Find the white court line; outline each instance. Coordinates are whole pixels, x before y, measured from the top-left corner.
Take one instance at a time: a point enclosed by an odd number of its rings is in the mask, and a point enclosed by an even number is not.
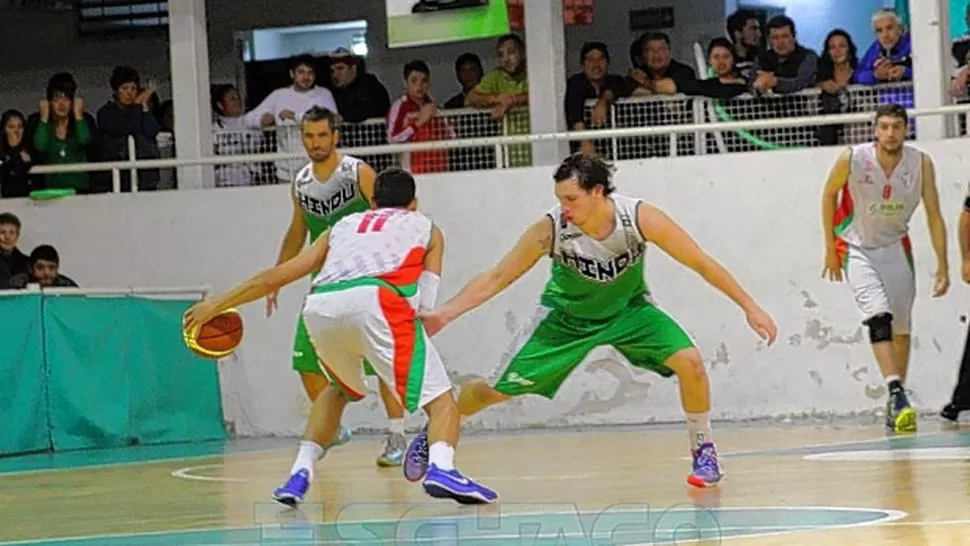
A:
[[[211,464],[186,467],[171,472],[171,477],[195,481],[221,483],[277,483],[279,478],[251,478],[208,476],[195,474],[196,471],[224,467],[224,464]],[[602,474],[598,472],[592,472],[583,474],[546,476],[514,475],[486,477],[476,477],[475,479],[481,481],[513,481],[578,480],[594,478]],[[339,482],[385,482],[393,476],[375,476],[373,477],[365,477],[339,478]],[[318,480],[325,480],[325,473],[318,473]]]
[[[797,511],[865,512],[885,514],[883,518],[850,524],[823,526],[806,526],[802,529],[764,533],[744,534],[719,538],[723,540],[783,535],[800,532],[832,530],[868,526],[887,526],[905,523],[896,521],[909,515],[899,510],[857,507],[817,506],[740,506],[712,509],[699,508],[694,510],[682,509],[665,510],[661,513],[681,511],[687,513],[693,511],[701,512],[788,511]],[[215,533],[231,531],[257,531],[261,526],[230,526],[135,533],[122,533],[0,542],[0,546],[28,545],[128,538],[133,539],[169,535],[174,537],[198,533]],[[424,517],[408,520],[425,524],[443,520],[450,522],[475,518],[523,518],[533,516],[574,515],[578,512],[549,511],[516,513],[447,515]],[[180,544],[183,546],[262,546],[266,543],[223,543]],[[396,520],[349,520],[345,525],[359,525],[396,523]],[[346,539],[338,541],[314,541],[307,544],[347,544]],[[653,546],[672,543],[672,541],[635,544],[628,546]],[[711,540],[710,538],[677,540],[676,544]],[[969,520],[940,520],[947,524],[970,523]],[[340,521],[327,523],[307,523],[308,526],[339,525]],[[580,517],[595,514],[595,510],[579,512]],[[931,525],[935,522],[917,522],[907,522],[913,525]],[[412,542],[436,541],[430,537],[426,539],[414,538]],[[757,529],[761,527],[741,527],[737,529]],[[520,534],[510,538],[521,538]],[[628,510],[631,514],[637,510]]]
[[[891,443],[904,440],[912,440],[916,438],[932,438],[937,436],[952,435],[954,431],[940,431],[929,433],[921,433],[917,435],[890,436],[878,437],[867,439],[831,442],[789,447],[779,447],[720,452],[719,457],[729,457],[749,455],[775,456],[794,455],[799,455],[798,451],[826,448],[833,448],[881,442],[885,441]],[[681,460],[692,460],[692,457],[682,457]]]

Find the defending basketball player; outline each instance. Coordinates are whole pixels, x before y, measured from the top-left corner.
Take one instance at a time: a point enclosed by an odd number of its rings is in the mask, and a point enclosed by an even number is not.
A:
[[[821,206],[825,249],[824,277],[840,283],[844,273],[853,291],[856,305],[867,328],[873,352],[889,392],[886,410],[886,428],[895,432],[916,432],[918,415],[911,407],[904,389],[910,356],[911,317],[915,295],[915,275],[909,229],[911,217],[922,200],[928,222],[932,245],[937,258],[937,265],[932,293],[933,297],[945,295],[949,285],[945,222],[940,212],[933,162],[929,156],[905,142],[908,128],[908,117],[903,107],[893,104],[883,104],[875,112],[875,142],[854,146],[841,154],[831,171],[823,193]]]
[[[424,215],[416,211],[415,181],[408,172],[394,168],[378,176],[373,192],[373,210],[352,214],[335,223],[297,257],[261,273],[222,296],[199,303],[186,313],[186,329],[203,324],[224,310],[256,300],[318,270],[302,312],[315,350],[332,380],[314,402],[296,460],[286,483],[272,493],[275,500],[291,506],[302,502],[312,482],[315,462],[323,457],[336,437],[346,403],[364,398],[366,392],[362,362],[366,358],[379,378],[389,385],[400,404],[412,413],[423,407],[429,418],[427,435],[430,446],[430,463],[423,481],[424,490],[433,497],[450,498],[464,504],[489,503],[497,499],[495,492],[463,476],[454,466],[454,451],[459,435],[459,419],[451,383],[438,352],[415,315],[417,310],[433,308],[440,279],[444,242],[442,232]]]
[[[313,107],[304,114],[301,124],[303,146],[311,161],[298,172],[292,186],[293,214],[278,255],[277,266],[298,255],[306,243],[308,233],[310,245],[327,229],[345,216],[368,209],[376,175],[373,169],[360,159],[338,153],[336,149],[340,135],[335,126],[335,114],[324,108]],[[298,372],[309,400],[315,400],[328,381],[320,366],[301,317],[298,321],[294,342],[292,366]],[[377,465],[384,467],[401,465],[407,442],[404,435],[404,411],[384,382],[379,381],[380,392],[390,424],[384,451],[377,459]],[[266,315],[270,317],[277,305],[277,293],[272,293],[267,298]],[[337,444],[349,442],[351,432],[342,426]],[[368,375],[374,375],[368,366]]]
[[[536,315],[516,336],[498,381],[490,385],[481,379],[464,384],[458,399],[463,418],[517,395],[536,394],[552,399],[571,372],[598,346],[612,346],[634,366],[668,377],[676,374],[686,415],[693,466],[687,482],[697,487],[713,487],[723,478],[711,432],[709,384],[701,355],[690,337],[675,321],[651,302],[644,276],[644,255],[649,241],[697,273],[741,307],[751,328],[770,344],[778,334],[773,320],[714,258],[709,257],[665,212],[638,199],[614,193],[611,166],[599,159],[578,154],[565,159],[554,174],[555,192],[560,204],[527,229],[509,253],[493,269],[473,279],[455,297],[432,312],[421,315],[426,329],[432,335],[459,317],[494,297],[531,269],[544,255],[552,258],[552,274],[542,294]],[[419,480],[427,466],[426,442],[420,433],[410,444],[404,465],[405,478]]]

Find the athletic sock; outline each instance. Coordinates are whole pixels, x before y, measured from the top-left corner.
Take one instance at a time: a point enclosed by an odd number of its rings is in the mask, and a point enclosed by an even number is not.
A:
[[[454,470],[454,448],[443,441],[438,441],[431,445],[429,449],[429,463],[434,465],[442,470]]]
[[[389,429],[390,433],[400,435],[404,435],[404,424],[405,420],[403,418],[399,419],[389,419]]]
[[[291,475],[296,473],[302,469],[307,469],[309,473],[309,477],[312,482],[314,474],[314,465],[316,461],[322,459],[326,452],[324,448],[314,442],[305,440],[300,442],[300,447],[295,461],[291,470]]]
[[[686,413],[688,428],[690,448],[692,452],[696,451],[701,444],[714,441],[709,418],[709,413],[704,413]]]
[[[899,375],[893,374],[886,376],[885,380],[887,384],[890,393],[901,392],[903,388]]]

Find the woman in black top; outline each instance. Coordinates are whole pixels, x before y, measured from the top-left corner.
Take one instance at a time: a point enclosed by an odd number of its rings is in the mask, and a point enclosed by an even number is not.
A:
[[[19,111],[9,110],[0,115],[0,127],[3,131],[0,135],[0,197],[26,197],[30,192],[28,173],[32,163],[31,158],[25,147],[24,135],[25,117]]]

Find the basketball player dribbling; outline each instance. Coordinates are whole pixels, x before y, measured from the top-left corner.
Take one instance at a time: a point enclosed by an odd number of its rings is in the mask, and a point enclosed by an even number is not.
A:
[[[856,145],[842,153],[831,170],[822,197],[822,218],[825,241],[825,262],[822,276],[841,283],[844,274],[853,290],[855,302],[866,326],[874,355],[887,386],[886,428],[894,433],[915,432],[917,428],[917,414],[911,407],[904,389],[910,356],[911,317],[915,295],[915,275],[909,229],[911,217],[922,200],[937,264],[932,294],[936,298],[945,294],[949,285],[945,222],[940,212],[934,165],[929,156],[905,142],[908,129],[908,117],[901,105],[885,104],[875,109],[875,142]]]
[[[480,379],[464,384],[459,397],[459,409],[464,418],[512,397],[533,393],[551,399],[566,379],[593,349],[612,345],[631,365],[668,377],[677,375],[694,466],[686,481],[699,488],[716,486],[723,477],[711,431],[709,383],[702,357],[691,338],[676,321],[652,303],[644,277],[644,257],[647,243],[653,243],[726,295],[742,309],[750,327],[771,345],[778,332],[772,319],[722,266],[698,247],[691,237],[661,210],[634,198],[614,193],[611,166],[597,158],[578,154],[566,158],[554,174],[555,192],[560,204],[527,229],[510,252],[491,270],[474,278],[452,299],[435,310],[420,315],[430,335],[500,293],[528,271],[544,256],[552,257],[552,272],[534,318],[515,336],[499,379],[491,385]],[[421,433],[410,443],[404,464],[405,477],[413,482],[422,477],[428,465],[427,441]]]
[[[378,377],[392,387],[393,396],[411,413],[423,408],[428,416],[429,463],[422,486],[431,497],[452,499],[462,504],[479,504],[497,501],[497,493],[465,476],[454,467],[454,452],[459,438],[459,417],[449,378],[437,350],[417,318],[417,310],[433,308],[438,290],[444,250],[444,236],[428,217],[416,211],[415,182],[409,172],[391,168],[378,176],[373,191],[373,209],[344,217],[319,236],[315,243],[291,260],[260,273],[221,296],[202,301],[186,312],[185,329],[203,324],[227,309],[252,302],[317,270],[302,312],[316,354],[332,379],[314,401],[299,450],[286,483],[272,492],[274,500],[292,507],[302,503],[313,480],[315,462],[323,458],[335,438],[346,405],[367,395],[362,364],[366,357]]]
[[[310,245],[327,229],[345,216],[368,209],[376,175],[373,169],[360,159],[336,152],[340,132],[335,127],[335,114],[325,108],[313,107],[305,113],[301,121],[301,135],[304,148],[311,161],[299,170],[292,184],[293,215],[279,252],[277,266],[298,255],[306,243],[308,232]],[[292,363],[293,369],[298,372],[307,395],[312,403],[329,381],[319,363],[311,343],[302,317],[299,318],[295,334]],[[385,406],[390,425],[384,451],[377,459],[377,465],[384,467],[401,465],[406,444],[404,433],[404,411],[384,382],[379,380],[381,398]],[[274,291],[267,298],[266,312],[269,317],[277,306],[277,295]],[[336,442],[342,444],[350,440],[350,431],[342,426]],[[365,365],[367,375],[374,375],[370,367]]]

